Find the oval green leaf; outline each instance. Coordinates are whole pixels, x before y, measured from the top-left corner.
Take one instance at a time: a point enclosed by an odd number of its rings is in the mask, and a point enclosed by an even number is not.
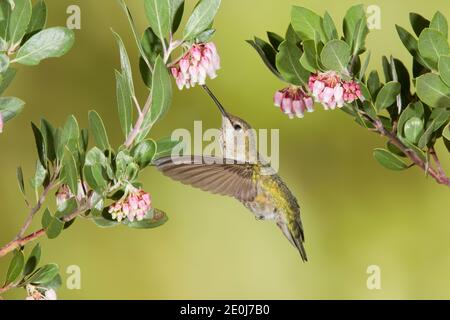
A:
[[[325,45],[321,53],[321,60],[323,64],[326,68],[330,70],[334,70],[340,72],[346,70],[351,58],[351,49],[349,45],[345,42],[341,40],[332,40]]]
[[[75,38],[73,30],[63,27],[54,27],[43,30],[32,36],[19,50],[15,59],[11,62],[16,62],[25,65],[37,65],[44,59],[55,57],[60,57],[66,54],[73,46]]]
[[[379,148],[374,150],[373,155],[376,160],[383,166],[388,169],[396,171],[399,171],[404,170],[408,168],[408,165],[402,160],[400,158],[389,151],[384,149]]]
[[[431,107],[437,107],[448,108],[450,105],[450,89],[441,79],[437,74],[432,73],[428,73],[421,76],[416,79],[416,88],[417,94],[421,100]]]

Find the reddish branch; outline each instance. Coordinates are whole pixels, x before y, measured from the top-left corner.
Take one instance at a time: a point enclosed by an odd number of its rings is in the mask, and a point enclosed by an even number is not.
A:
[[[428,174],[438,183],[450,187],[450,178],[446,176],[443,170],[437,155],[433,147],[430,148],[430,152],[437,167],[437,171],[431,167],[417,155],[414,151],[410,149],[401,142],[394,132],[385,129],[381,121],[377,119],[373,119],[363,112],[363,116],[367,118],[374,126],[377,132],[389,139],[389,141],[406,155],[412,162],[423,170]]]

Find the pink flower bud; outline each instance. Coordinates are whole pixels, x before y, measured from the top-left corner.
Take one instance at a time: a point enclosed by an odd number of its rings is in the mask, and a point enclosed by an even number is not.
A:
[[[4,132],[3,131],[4,122],[3,117],[1,111],[0,114],[0,133]]]
[[[151,209],[151,198],[149,194],[142,190],[137,190],[130,194],[125,198],[115,203],[110,206],[109,211],[114,219],[120,222],[121,221],[126,218],[131,222],[135,220],[139,221],[143,220],[148,211]]]

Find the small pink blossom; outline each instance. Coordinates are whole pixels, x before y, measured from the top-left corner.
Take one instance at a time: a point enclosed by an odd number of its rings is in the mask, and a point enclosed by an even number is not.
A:
[[[178,87],[181,91],[184,87],[188,89],[195,86],[197,84],[204,85],[207,77],[213,79],[218,76],[216,72],[220,67],[220,58],[217,52],[216,46],[211,42],[205,43],[194,44],[186,54],[171,68],[171,72],[175,79]]]
[[[364,98],[361,93],[359,84],[358,84],[353,80],[346,81],[341,79],[340,75],[336,72],[332,71],[326,71],[328,72],[319,73],[311,75],[310,77],[308,86],[312,93],[315,100],[323,105],[326,110],[344,107],[344,103],[351,103],[358,99],[364,102]]]
[[[135,220],[142,221],[147,213],[151,208],[151,199],[150,195],[141,189],[139,189],[129,194],[125,199],[120,200],[109,207],[109,213],[113,216],[111,217],[119,222],[126,218],[132,222]]]
[[[4,132],[3,131],[4,122],[3,117],[1,111],[0,114],[0,133]]]
[[[280,108],[282,112],[288,115],[292,119],[295,115],[299,118],[303,118],[305,112],[313,112],[313,101],[311,97],[307,95],[303,89],[299,87],[295,86],[291,86],[278,91],[274,94],[274,105]]]

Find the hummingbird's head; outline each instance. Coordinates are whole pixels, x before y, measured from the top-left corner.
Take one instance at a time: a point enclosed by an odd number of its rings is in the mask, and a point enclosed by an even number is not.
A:
[[[223,153],[224,157],[231,159],[235,159],[244,162],[249,162],[253,163],[257,161],[256,134],[255,130],[244,120],[227,112],[222,105],[206,85],[203,87],[213,100],[219,109],[222,117],[221,134]]]

